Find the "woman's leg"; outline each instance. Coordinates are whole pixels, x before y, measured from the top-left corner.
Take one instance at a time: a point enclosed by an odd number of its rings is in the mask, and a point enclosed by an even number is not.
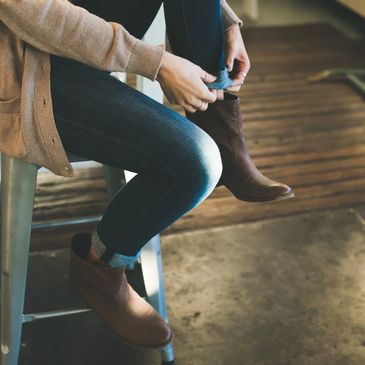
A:
[[[212,83],[208,84],[209,88],[222,89],[229,87],[233,81],[229,78],[227,69],[224,62],[225,58],[224,49],[224,30],[221,15],[221,11],[220,0],[164,0],[164,9],[167,34],[172,52],[191,61],[213,75],[217,76],[217,80]]]
[[[185,113],[187,118],[209,134],[217,144],[222,152],[226,152],[223,162],[224,167],[221,178],[217,185],[225,185],[239,200],[258,201],[284,199],[294,196],[289,186],[267,178],[258,171],[250,157],[245,140],[244,135],[241,131],[233,147],[229,131],[242,126],[243,122],[241,114],[237,113],[240,107],[240,101],[238,96],[224,92],[224,98],[210,105],[206,111],[198,111],[194,113]],[[223,24],[221,16],[220,0],[164,0],[164,6],[167,32],[171,48],[174,53],[190,60],[209,72],[218,76],[215,82],[208,84],[210,88],[224,89],[230,86],[232,82],[224,65],[224,37]],[[142,37],[154,18],[160,6],[162,0],[103,0],[104,4],[96,10],[110,11],[105,17],[124,24],[131,33]],[[117,4],[127,10],[112,12],[111,8]],[[98,3],[102,0],[88,0]],[[229,184],[228,179],[233,181]]]
[[[220,150],[224,168],[220,180],[217,185],[225,185],[237,199],[247,201],[264,201],[284,199],[294,196],[290,187],[285,184],[272,180],[262,174],[255,166],[250,157],[242,128],[243,120],[240,110],[240,100],[238,96],[224,92],[223,99],[209,105],[207,110],[193,113],[185,112],[187,118],[209,134],[217,144]],[[165,15],[168,35],[173,52],[192,61],[214,75],[218,76],[216,81],[206,85],[210,88],[223,89],[230,87],[233,80],[229,78],[228,71],[224,64],[225,55],[224,32],[221,16],[220,0],[164,0]],[[234,133],[235,141],[231,138]]]
[[[135,256],[149,240],[205,199],[214,188],[222,172],[222,165],[218,147],[210,136],[183,116],[104,72],[73,60],[51,55],[51,90],[55,120],[61,139],[66,150],[99,162],[138,173],[111,200],[97,226],[98,236],[111,252],[117,252],[126,256]]]
[[[73,0],[74,5],[82,6],[92,13],[101,17],[107,21],[111,21],[116,22],[122,25],[134,36],[140,39],[142,39],[145,34],[152,23],[161,5],[163,0]]]
[[[211,88],[222,89],[229,87],[232,83],[224,63],[224,32],[221,14],[220,0],[104,0],[75,0],[74,3],[85,8],[108,21],[115,21],[124,26],[131,34],[140,39],[144,36],[154,19],[163,2],[167,35],[172,52],[191,61],[217,77],[216,81],[207,85]]]
[[[125,267],[139,252],[146,242],[206,198],[214,188],[222,172],[222,163],[218,147],[208,134],[179,114],[111,76],[107,73],[69,59],[51,56],[51,88],[55,120],[61,139],[66,150],[106,164],[136,172],[136,176],[117,192],[107,206],[90,240],[90,235],[81,233],[74,235],[71,243],[70,282],[84,300],[100,317],[118,338],[132,345],[154,347],[164,346],[172,340],[172,330],[160,315],[129,286],[125,274]],[[90,259],[92,251],[90,247],[109,265],[95,264]]]

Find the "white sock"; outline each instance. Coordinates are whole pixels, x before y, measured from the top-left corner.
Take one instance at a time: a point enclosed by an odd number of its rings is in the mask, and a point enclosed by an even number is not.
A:
[[[139,257],[142,250],[140,250],[135,256],[131,256],[123,255],[119,253],[114,253],[110,260],[107,263],[107,265],[113,268],[125,267],[131,265],[138,260],[138,256]],[[91,240],[91,244],[96,253],[99,257],[101,257],[107,248],[100,238],[100,237],[96,229],[95,229],[92,234]]]

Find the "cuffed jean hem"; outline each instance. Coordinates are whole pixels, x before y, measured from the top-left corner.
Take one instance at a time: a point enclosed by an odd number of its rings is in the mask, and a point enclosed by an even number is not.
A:
[[[92,234],[91,242],[92,240],[92,246],[99,257],[102,257],[104,253],[108,250],[111,257],[110,258],[107,263],[110,267],[114,268],[121,267],[127,267],[131,265],[138,260],[141,253],[142,249],[134,256],[129,256],[120,254],[110,250],[102,241],[96,229],[95,229]]]
[[[225,89],[231,86],[233,82],[233,80],[229,78],[228,71],[228,69],[226,68],[222,69],[224,70],[218,71],[217,75],[217,79],[214,82],[206,84],[208,88],[215,89]]]

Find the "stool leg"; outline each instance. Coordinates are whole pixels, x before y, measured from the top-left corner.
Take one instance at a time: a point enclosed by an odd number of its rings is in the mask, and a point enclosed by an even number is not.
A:
[[[0,330],[1,342],[1,365],[16,365],[19,357],[23,317],[25,291],[32,220],[37,174],[37,167],[22,160],[2,154],[1,169],[2,175],[0,197],[0,212],[1,232],[0,236],[1,250],[1,318]]]
[[[107,190],[109,199],[112,199],[113,197],[122,186],[126,184],[126,180],[124,172],[124,170],[120,168],[117,168],[113,166],[105,165],[104,163],[103,168],[103,169],[106,181]]]
[[[141,253],[141,264],[145,287],[148,301],[160,314],[168,323],[165,290],[160,243],[160,235],[155,235],[145,246]],[[172,344],[170,344],[161,349],[162,360],[163,364],[174,364],[174,353]]]
[[[109,200],[111,200],[115,194],[119,191],[121,187],[125,185],[129,180],[127,180],[125,172],[123,169],[112,166],[111,166],[104,164],[103,167],[105,177],[106,181],[107,189]],[[135,267],[135,263],[131,263],[133,264],[128,265],[127,270],[133,270]]]

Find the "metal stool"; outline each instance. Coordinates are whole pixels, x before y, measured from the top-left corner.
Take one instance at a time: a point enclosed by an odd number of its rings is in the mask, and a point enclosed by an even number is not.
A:
[[[17,365],[23,323],[51,317],[74,314],[92,310],[88,308],[82,309],[73,309],[41,313],[23,314],[30,238],[32,227],[32,218],[38,167],[18,159],[2,154],[1,163],[0,217],[1,227],[1,321],[0,327],[1,343],[1,365]],[[159,235],[155,235],[147,244],[143,250],[140,259],[147,299],[167,322],[167,314]],[[121,175],[122,170],[103,165],[106,172],[109,193],[112,197],[118,184],[114,178]],[[173,364],[174,356],[171,344],[161,350],[163,364]],[[70,158],[71,162],[86,160],[73,154]]]

